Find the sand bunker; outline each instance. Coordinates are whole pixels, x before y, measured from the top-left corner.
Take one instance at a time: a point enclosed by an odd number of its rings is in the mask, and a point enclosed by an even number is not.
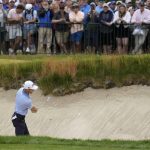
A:
[[[32,114],[30,111],[26,119],[31,135],[42,136],[47,136],[63,138],[98,139],[130,139],[135,140],[150,139],[150,87],[144,86],[129,86],[131,87],[115,88],[107,90],[101,89],[96,90],[89,88],[83,92],[72,95],[64,96],[65,97],[42,96],[40,89],[32,95],[33,104],[39,108],[38,114]],[[5,91],[2,89],[0,89],[0,135],[14,135],[14,129],[11,122],[11,116],[14,110],[15,98],[16,90]]]

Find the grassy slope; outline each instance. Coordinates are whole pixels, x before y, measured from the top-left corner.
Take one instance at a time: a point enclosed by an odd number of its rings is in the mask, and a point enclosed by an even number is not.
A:
[[[129,150],[133,149],[138,150],[149,150],[150,148],[150,142],[148,141],[111,141],[107,140],[99,141],[95,141],[85,140],[87,141],[79,140],[68,140],[58,139],[54,139],[47,137],[0,137],[0,150],[25,150],[23,149],[32,150],[42,150],[46,149],[55,150]]]
[[[72,88],[72,84],[77,81],[81,83],[87,82],[94,83],[98,83],[101,87],[105,87],[105,82],[110,80],[114,82],[118,86],[137,84],[141,83],[144,84],[150,84],[150,55],[141,55],[133,56],[129,55],[125,56],[109,56],[87,55],[72,55],[62,56],[64,55],[56,56],[52,56],[50,57],[41,55],[31,56],[20,56],[14,57],[4,56],[0,56],[0,86],[7,88],[5,89],[14,88],[18,88],[24,81],[29,79],[31,80],[35,80],[46,95],[50,93],[54,90],[53,89],[62,87],[70,90]]]

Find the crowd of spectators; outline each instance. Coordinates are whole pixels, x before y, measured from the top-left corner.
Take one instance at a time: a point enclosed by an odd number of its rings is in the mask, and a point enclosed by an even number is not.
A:
[[[1,54],[7,54],[12,55],[17,54],[17,50],[22,50],[23,53],[28,54],[40,53],[53,54],[60,53],[64,54],[75,53],[85,53],[124,54],[130,53],[135,54],[148,53],[150,49],[150,0],[144,1],[136,0],[135,2],[130,0],[115,1],[113,0],[106,2],[102,0],[94,0],[89,2],[88,0],[17,0],[0,0],[0,44]]]

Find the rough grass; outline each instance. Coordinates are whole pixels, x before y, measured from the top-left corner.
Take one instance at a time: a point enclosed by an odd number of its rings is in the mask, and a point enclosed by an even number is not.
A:
[[[73,140],[57,139],[46,137],[2,137],[1,135],[0,140],[0,150],[26,150],[24,149],[33,150],[44,150],[42,149],[51,150],[134,150],[149,150],[150,148],[150,141],[118,141],[104,140],[100,141],[84,140]]]
[[[13,88],[18,88],[24,81],[29,79],[37,82],[40,87],[43,91],[44,94],[49,94],[55,89],[59,88],[69,90],[73,88],[74,83],[86,84],[86,86],[82,86],[85,88],[92,85],[96,83],[100,87],[105,87],[105,82],[109,81],[113,82],[116,86],[120,86],[136,84],[145,84],[150,85],[150,55],[138,55],[134,56],[130,55],[120,56],[113,55],[109,56],[89,55],[72,55],[66,56],[62,55],[58,56],[46,56],[42,55],[30,56],[26,56],[20,56],[14,57],[4,56],[0,56],[0,85],[6,89]]]

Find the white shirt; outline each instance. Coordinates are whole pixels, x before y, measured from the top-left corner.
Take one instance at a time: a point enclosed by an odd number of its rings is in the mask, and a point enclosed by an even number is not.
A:
[[[131,22],[134,23],[143,23],[141,22],[146,23],[150,23],[150,10],[146,9],[145,8],[143,12],[142,13],[140,9],[139,9],[135,11],[132,18]]]
[[[20,19],[18,18],[23,17],[23,13],[18,14],[16,13],[16,9],[11,9],[8,13],[7,17],[9,18],[7,19]],[[17,28],[19,24],[17,25],[10,25],[13,26],[14,29],[16,27]]]
[[[125,15],[120,19],[124,20],[126,23],[130,23],[131,19],[131,14],[127,11]],[[113,22],[115,23],[120,17],[119,16],[119,12],[117,11],[116,13],[115,11],[114,18]]]
[[[76,13],[72,11],[69,13],[69,18],[70,22],[73,22],[71,23],[76,22],[78,23],[83,21],[84,17],[84,13],[80,11],[79,11]],[[73,24],[71,28],[71,33],[75,33],[83,30],[83,24]]]

